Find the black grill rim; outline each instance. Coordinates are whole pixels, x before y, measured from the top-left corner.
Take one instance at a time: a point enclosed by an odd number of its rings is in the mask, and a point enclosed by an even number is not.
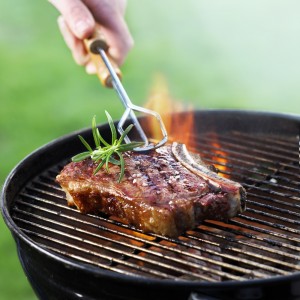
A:
[[[161,280],[153,278],[135,277],[116,273],[112,271],[106,270],[84,263],[80,263],[68,258],[63,257],[41,247],[24,233],[20,229],[13,220],[10,213],[10,209],[12,202],[16,195],[20,192],[27,181],[46,169],[56,164],[55,162],[66,159],[66,155],[70,156],[70,151],[59,146],[74,140],[77,144],[77,137],[79,134],[83,135],[88,132],[91,128],[86,128],[71,133],[54,140],[42,146],[24,158],[10,173],[6,179],[2,188],[1,199],[1,210],[4,220],[11,232],[16,242],[19,251],[20,239],[30,247],[42,254],[58,262],[69,266],[70,268],[92,273],[98,277],[104,276],[115,281],[121,281],[124,283],[154,285],[159,288],[161,286],[168,286],[172,287],[176,286],[194,289],[200,288],[202,289],[240,287],[249,287],[254,285],[273,284],[277,282],[288,282],[300,279],[300,271],[290,275],[280,275],[273,277],[261,279],[249,279],[242,281],[208,282],[186,281],[185,282],[168,279]],[[219,116],[225,116],[229,118],[248,118],[246,117],[279,119],[285,123],[290,121],[293,127],[297,127],[300,135],[300,116],[295,114],[256,111],[224,110],[195,110],[195,113]],[[280,128],[274,132],[283,134],[289,129],[284,126]],[[37,158],[40,163],[32,173],[30,169]],[[106,133],[109,125],[105,123],[100,126]]]

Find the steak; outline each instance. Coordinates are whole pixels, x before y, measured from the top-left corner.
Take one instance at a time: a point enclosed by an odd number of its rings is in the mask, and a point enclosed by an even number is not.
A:
[[[129,152],[124,153],[125,167],[125,173],[122,181],[118,183],[120,167],[113,164],[109,164],[109,172],[104,168],[94,175],[96,164],[90,159],[86,159],[80,162],[72,162],[65,166],[56,179],[66,194],[68,205],[75,206],[83,213],[103,213],[123,219],[127,223],[144,232],[150,232],[172,237],[176,237],[185,231],[198,225],[205,219],[226,220],[235,216],[245,209],[246,192],[240,184],[221,177],[205,166],[199,155],[189,153],[183,144],[174,143],[145,153]]]

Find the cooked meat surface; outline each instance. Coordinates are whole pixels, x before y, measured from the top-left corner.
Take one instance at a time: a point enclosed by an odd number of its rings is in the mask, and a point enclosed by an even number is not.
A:
[[[124,156],[125,162],[125,175],[119,184],[118,179],[120,171],[119,166],[110,165],[108,173],[103,167],[97,174],[93,175],[96,165],[90,158],[80,162],[72,162],[65,166],[61,173],[57,176],[57,180],[66,193],[68,204],[77,207],[81,213],[93,213],[102,212],[124,219],[128,223],[145,232],[151,232],[172,237],[176,237],[186,230],[193,228],[205,219],[225,220],[234,216],[243,211],[245,206],[245,191],[240,184],[221,178],[214,173],[208,176],[212,172],[198,159],[196,165],[202,164],[200,170],[194,172],[193,168],[188,168],[178,160],[178,144],[174,143],[173,145],[164,146],[146,153],[126,152]],[[201,177],[203,170],[208,171]]]

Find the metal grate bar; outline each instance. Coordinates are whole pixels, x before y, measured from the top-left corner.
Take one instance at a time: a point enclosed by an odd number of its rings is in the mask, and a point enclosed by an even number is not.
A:
[[[214,139],[205,138],[203,137],[194,144],[193,147],[195,149],[201,149],[201,153],[206,154],[205,150],[209,152],[210,151],[220,151],[225,152],[230,157],[239,157],[240,162],[247,163],[247,159],[256,163],[268,163],[273,166],[275,161],[278,166],[282,166],[284,167],[288,166],[292,168],[296,168],[293,162],[297,162],[297,156],[293,157],[293,153],[291,153],[287,156],[280,155],[273,152],[269,152],[265,150],[260,150],[255,148],[249,149],[248,147],[239,144],[239,140],[235,142],[238,144],[222,142],[221,140],[214,141],[219,143],[222,147],[216,146],[210,146],[210,143],[213,143]]]
[[[244,162],[240,159],[233,158],[231,157],[229,162],[223,163],[220,161],[215,160],[217,159],[204,158],[205,162],[209,164],[219,165],[221,168],[216,167],[218,171],[224,174],[239,178],[244,181],[260,182],[260,178],[265,184],[273,184],[272,180],[279,180],[283,183],[294,184],[292,185],[298,186],[299,184],[298,177],[296,181],[282,176],[291,176],[285,169],[279,169],[277,165],[272,166],[268,165],[258,164],[256,162],[250,161]],[[228,159],[227,155],[226,157],[218,154],[218,159],[223,161]],[[205,152],[210,155],[212,155],[210,151]],[[281,176],[277,174],[281,172]],[[287,186],[286,189],[290,189]],[[243,165],[239,164],[243,163]]]
[[[180,269],[176,268],[171,264],[164,264],[160,262],[148,259],[146,259],[131,252],[126,252],[122,251],[115,247],[109,247],[104,245],[100,243],[95,243],[87,239],[81,239],[77,237],[75,232],[74,235],[67,234],[60,230],[54,230],[51,226],[54,222],[49,219],[43,217],[43,221],[48,221],[50,226],[42,226],[40,223],[28,222],[23,219],[15,217],[15,219],[21,222],[25,222],[30,225],[50,232],[54,233],[59,236],[65,236],[71,239],[82,242],[84,244],[90,245],[116,253],[120,255],[137,259],[140,261],[145,262],[174,271],[189,275],[193,277],[211,281],[211,278],[189,271],[189,272],[184,269]],[[97,256],[111,260],[112,259],[116,262],[120,264],[125,264],[125,265],[135,269],[136,265],[128,263],[122,259],[112,258],[110,256],[99,255],[99,252],[86,251],[84,247],[77,247],[70,243],[67,243],[68,247],[75,248],[75,246],[78,250]],[[121,245],[125,245],[129,248],[146,252],[153,254],[159,254],[149,250],[145,248],[139,247],[135,245],[126,244],[118,241],[112,241],[115,243]],[[141,268],[139,265],[139,268],[148,273],[154,275],[158,275],[161,277],[170,277],[168,275],[160,272],[153,272],[153,268]],[[195,268],[201,268],[201,266],[183,261],[179,261],[171,257],[171,258],[164,256],[164,258],[183,263],[187,266]],[[59,239],[54,239],[44,235],[41,235],[44,239],[48,239],[57,243],[62,243],[62,245],[67,245]],[[87,236],[91,235],[90,232],[78,229],[73,228],[74,231],[85,233]],[[55,222],[55,225],[60,225],[67,228],[72,229],[72,227],[60,222]],[[96,236],[102,240],[109,240],[102,236]],[[14,210],[19,213],[25,213],[23,211]],[[31,232],[29,233],[39,235],[35,232],[29,231]],[[36,217],[36,215],[28,214],[32,217]]]
[[[294,163],[298,163],[298,149],[295,147],[294,151],[290,151],[285,155],[281,155],[276,153],[277,149],[274,147],[265,149],[266,143],[262,141],[260,144],[256,142],[255,147],[247,145],[247,141],[243,141],[241,145],[241,140],[237,139],[231,140],[228,142],[225,140],[225,136],[219,137],[209,137],[206,135],[194,139],[193,148],[194,150],[198,151],[202,154],[210,156],[213,151],[226,153],[230,159],[238,159],[240,163],[246,164],[250,162],[255,163],[261,163],[275,165],[276,169],[280,166],[285,167],[290,167],[295,169],[299,168],[297,164]],[[292,145],[297,146],[295,138],[295,143]],[[259,147],[262,147],[263,150],[260,150]],[[265,167],[269,167],[267,164]],[[228,135],[226,137],[228,140]]]
[[[274,203],[279,204],[282,206],[287,206],[292,208],[290,209],[300,209],[300,204],[291,203],[281,200],[276,199],[269,196],[265,196],[253,193],[248,191],[247,196],[255,199],[259,199]],[[251,203],[251,200],[247,200],[247,203]],[[247,185],[244,185],[249,187],[249,190],[251,186]],[[298,199],[292,198],[295,200],[297,200]],[[254,185],[254,189],[256,188]],[[260,190],[259,188],[256,189]],[[295,212],[291,213],[294,214]],[[296,214],[298,214],[297,212]]]
[[[214,155],[223,161],[229,159],[231,160],[225,163],[207,157],[212,155],[212,150],[206,150],[208,151],[203,150],[203,154],[208,155],[205,157],[203,156],[204,160],[209,164],[215,164],[232,170],[230,173],[219,170],[225,174],[230,175],[235,175],[233,176],[239,175],[242,180],[247,180],[247,173],[251,175],[251,180],[255,180],[254,175],[258,175],[262,178],[266,178],[282,180],[283,182],[296,185],[297,186],[299,185],[299,181],[293,180],[281,175],[292,176],[300,180],[300,175],[295,174],[294,172],[290,172],[284,169],[278,169],[278,167],[274,162],[274,167],[268,164],[269,165],[258,164],[252,161],[245,161],[241,159],[227,156],[219,154]],[[281,176],[277,174],[280,170]],[[244,165],[240,165],[241,162]],[[280,167],[286,167],[286,165]],[[288,167],[294,167],[293,165]],[[249,167],[253,168],[249,170]],[[237,172],[237,170],[242,172]]]
[[[212,232],[206,232],[204,233],[210,235],[224,241],[217,243],[213,243],[215,245],[219,245],[220,247],[224,247],[224,249],[236,252],[237,254],[241,254],[249,256],[263,261],[267,261],[271,263],[275,263],[275,264],[284,266],[291,269],[300,270],[300,266],[293,264],[264,255],[258,254],[255,249],[264,250],[267,255],[279,255],[287,259],[291,259],[300,261],[300,257],[299,256],[284,252],[277,249],[273,249],[269,247],[264,246],[260,244],[259,245],[252,242],[244,241],[240,239],[231,238],[227,236],[220,233]],[[237,244],[251,248],[253,248],[253,251],[247,251],[246,248],[240,249],[242,248],[236,248],[231,244]],[[204,241],[207,243],[212,243],[212,242],[200,238],[193,235],[194,236],[188,236],[192,239],[195,239],[200,241]],[[196,232],[204,232],[202,228],[198,228]],[[224,242],[229,243],[224,246]],[[205,229],[209,231],[209,227]],[[223,233],[225,232],[220,231]]]
[[[237,218],[236,218],[229,221],[229,223],[237,225],[244,228],[250,229],[257,232],[276,237],[283,238],[292,242],[297,242],[297,239],[295,239],[286,234],[282,234],[278,232],[267,230],[261,227],[253,225],[248,224],[248,223],[245,225],[244,219],[251,221],[252,221],[257,225],[262,224],[271,226],[275,227],[279,229],[287,230],[287,228],[283,226],[260,220],[256,218],[245,216],[241,217]],[[278,246],[287,248],[291,250],[298,251],[300,250],[298,246],[294,246],[293,244],[289,244],[281,242],[278,241],[271,238],[263,238],[258,235],[253,234],[251,235],[247,234],[247,236],[249,236],[253,239],[255,239],[268,242],[271,246],[277,245]],[[241,219],[242,221],[239,220]]]
[[[235,137],[241,138],[248,141],[253,145],[251,146],[256,146],[257,142],[264,145],[264,148],[270,150],[270,151],[274,151],[274,146],[282,152],[288,154],[286,155],[290,155],[290,151],[295,151],[294,145],[294,141],[298,139],[294,137],[290,138],[276,136],[276,140],[273,136],[271,138],[265,135],[261,136],[256,134],[254,138],[252,134],[237,131],[233,131],[232,134]]]
[[[249,185],[245,183],[243,185],[249,188],[250,189],[254,189],[267,193],[269,195],[273,195],[298,201],[300,201],[300,197],[296,196],[292,195],[294,194],[289,194],[275,191],[268,188],[261,187],[256,185]],[[285,189],[285,186],[282,186],[282,189]],[[294,190],[292,191],[296,191],[298,190]],[[300,190],[299,191],[300,193]]]
[[[99,258],[103,258],[107,260],[108,264],[104,264],[97,262],[90,259],[85,259],[81,256],[70,253],[70,251],[64,251],[59,248],[51,246],[48,244],[43,244],[45,247],[50,249],[55,252],[71,257],[76,258],[87,263],[93,264],[102,267],[102,268],[115,271],[118,270],[119,273],[123,273],[133,275],[136,273],[133,271],[141,271],[153,275],[164,278],[176,278],[169,274],[165,274],[161,272],[158,272],[150,268],[146,268],[132,263],[128,263],[126,260],[115,258],[113,258],[110,256],[102,254],[99,254],[99,252],[93,252],[83,247],[78,247],[72,243],[68,243],[59,239],[51,238],[47,235],[45,235],[20,227],[22,229],[30,236],[36,236],[45,240],[53,242],[57,245],[59,245],[65,249],[66,248],[79,250],[80,252],[92,255]],[[132,268],[132,272],[128,272],[116,267],[112,267],[116,264],[123,265]],[[54,231],[50,229],[52,228],[47,227],[43,227],[39,225],[41,229],[42,228],[46,230],[51,230],[51,232],[54,232],[61,236],[61,231]],[[30,222],[26,222],[26,223],[30,225],[37,225]],[[25,222],[25,220],[20,219],[18,221]],[[206,279],[209,280],[209,278]]]
[[[232,135],[224,135],[218,136],[218,140],[220,140],[224,146],[228,145],[236,149],[251,149],[252,153],[257,153],[265,155],[267,153],[271,157],[277,157],[282,161],[289,160],[292,156],[297,157],[297,150],[294,146],[294,143],[298,140],[295,138],[289,138],[279,143],[277,142],[278,136],[270,138],[266,137],[267,136],[262,137],[259,135],[252,135],[235,131],[230,134]],[[212,136],[207,136],[208,139],[215,139],[215,135],[210,135]],[[240,143],[242,138],[243,144]],[[278,153],[284,154],[282,155]]]
[[[269,205],[268,205],[254,201],[248,200],[248,204],[250,204],[261,207],[267,209],[277,212],[278,212],[292,216],[300,217],[300,214],[293,211],[276,207]],[[282,217],[262,211],[256,210],[249,208],[249,212],[254,212],[273,218],[286,222],[297,225],[300,225],[300,221],[283,217]]]
[[[238,247],[235,247],[230,244],[222,248],[228,251],[235,252],[237,256],[241,258],[239,262],[240,264],[244,264],[244,261],[251,260],[256,267],[259,263],[259,269],[265,271],[272,272],[272,274],[288,275],[290,270],[300,270],[300,267],[291,263],[286,262],[270,257],[265,256],[260,254],[256,254],[255,252],[246,250],[247,247],[251,247],[253,245],[245,243],[241,241],[236,242],[240,245],[246,246],[242,249]],[[256,246],[255,248],[259,250],[260,253],[262,249],[263,250],[268,251],[270,255],[276,256],[277,252],[271,252],[265,247],[260,247]],[[195,236],[191,236],[191,239],[201,242],[208,242],[202,239]],[[265,264],[267,263],[279,266],[276,268]],[[216,237],[219,235],[211,235]],[[289,271],[284,271],[288,269]],[[246,257],[246,259],[242,259]]]
[[[246,232],[239,227],[241,229],[235,229],[227,227],[225,230],[223,225],[221,225],[217,222],[206,220],[204,225],[212,226],[222,231],[224,236],[218,234],[214,232],[213,233],[209,232],[208,234],[212,234],[216,235],[220,238],[222,237],[227,241],[233,241],[241,244],[250,246],[254,248],[258,248],[271,253],[275,253],[281,255],[284,259],[284,257],[293,259],[297,261],[300,260],[299,251],[299,247],[293,246],[289,249],[290,244],[287,244],[270,238],[263,235],[257,235],[253,230],[252,234],[250,231]],[[254,240],[258,240],[267,244],[274,246],[279,246],[280,249],[276,248],[275,250],[270,247],[265,247],[261,244],[256,244]],[[233,237],[228,237],[228,233],[232,233],[236,236],[248,238],[246,241],[241,239],[242,238],[237,239],[231,238]],[[229,223],[237,226],[238,222],[234,218],[234,220]],[[288,250],[294,250],[296,254],[289,253]],[[283,235],[277,235],[277,237],[283,238]],[[269,231],[265,230],[264,233],[270,233]],[[256,229],[253,226],[252,229]],[[242,222],[238,224],[243,224]]]

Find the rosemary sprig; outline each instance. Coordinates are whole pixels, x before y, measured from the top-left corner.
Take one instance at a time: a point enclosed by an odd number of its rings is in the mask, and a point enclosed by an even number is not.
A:
[[[73,162],[78,162],[83,160],[89,157],[98,164],[94,172],[94,176],[104,165],[108,173],[109,171],[109,163],[120,166],[120,175],[117,182],[121,182],[124,175],[125,169],[125,163],[122,152],[130,151],[144,144],[141,142],[133,142],[126,144],[122,144],[125,137],[129,132],[133,126],[132,124],[127,127],[122,134],[118,140],[117,135],[117,131],[113,121],[109,113],[105,111],[108,121],[111,132],[111,143],[107,143],[101,135],[96,125],[96,118],[94,115],[92,122],[92,132],[95,145],[94,151],[92,148],[83,137],[79,135],[79,138],[83,144],[87,149],[87,151],[78,154],[71,158]]]

